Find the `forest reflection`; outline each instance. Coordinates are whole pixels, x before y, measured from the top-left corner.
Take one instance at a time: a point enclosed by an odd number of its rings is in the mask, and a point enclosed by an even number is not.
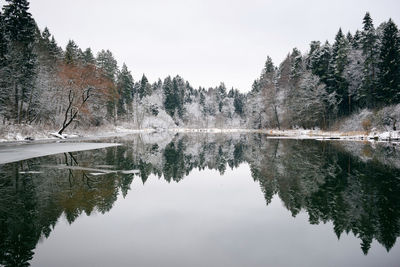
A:
[[[60,217],[64,215],[70,225],[82,214],[105,213],[111,210],[119,195],[124,197],[128,194],[133,179],[141,179],[144,184],[151,177],[158,177],[170,182],[179,182],[193,170],[216,169],[222,176],[228,167],[233,169],[244,163],[249,164],[253,180],[259,184],[268,205],[276,194],[294,217],[302,210],[308,214],[310,224],[332,222],[334,231],[338,238],[344,233],[353,233],[360,241],[362,251],[367,254],[374,239],[389,251],[393,247],[400,232],[400,155],[399,148],[390,144],[349,143],[269,139],[262,135],[197,135],[177,135],[166,141],[147,141],[139,135],[120,141],[124,145],[97,150],[61,154],[0,165],[0,265],[9,266],[25,266],[32,259],[34,250],[38,242],[50,235]]]

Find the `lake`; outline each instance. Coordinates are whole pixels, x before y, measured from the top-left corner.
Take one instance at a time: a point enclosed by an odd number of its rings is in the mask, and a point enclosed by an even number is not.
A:
[[[0,266],[252,266],[400,266],[400,247],[396,239],[400,234],[400,147],[396,144],[305,140],[272,139],[260,134],[198,134],[185,135],[159,134],[151,135],[136,135],[95,141],[122,144],[114,147],[62,153],[0,165]]]

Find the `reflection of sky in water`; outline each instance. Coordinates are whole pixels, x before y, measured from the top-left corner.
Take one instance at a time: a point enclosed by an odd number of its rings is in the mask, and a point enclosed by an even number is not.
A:
[[[141,179],[135,178],[125,199],[120,195],[110,212],[103,214],[94,214],[89,217],[83,214],[70,226],[63,216],[48,239],[37,245],[32,266],[396,266],[400,261],[400,247],[396,244],[388,254],[383,246],[374,241],[366,257],[360,248],[360,241],[351,234],[342,234],[339,242],[334,232],[332,223],[309,225],[308,215],[303,211],[294,219],[277,195],[267,207],[259,185],[251,178],[249,166],[243,163],[239,168],[233,170],[227,169],[222,177],[216,170],[193,171],[178,183],[170,182],[151,176],[143,187]]]

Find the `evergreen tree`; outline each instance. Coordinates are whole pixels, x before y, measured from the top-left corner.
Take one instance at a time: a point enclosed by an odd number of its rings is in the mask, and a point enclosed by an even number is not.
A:
[[[64,59],[65,63],[70,64],[78,64],[79,56],[79,48],[77,44],[72,40],[68,40],[70,41],[68,42],[65,50]]]
[[[243,97],[240,93],[236,92],[234,95],[234,108],[235,112],[241,116],[244,114],[244,101]]]
[[[223,104],[223,102],[227,94],[226,91],[226,87],[224,83],[222,83],[218,86],[217,91],[217,98],[218,108],[219,112],[222,112]]]
[[[377,36],[372,20],[369,13],[367,12],[363,20],[363,28],[361,40],[361,47],[365,58],[364,67],[364,73],[362,89],[360,92],[359,99],[360,102],[363,106],[372,107],[374,106],[374,97],[376,94],[376,89],[377,63],[378,51]]]
[[[390,19],[385,25],[383,31],[383,36],[381,42],[381,47],[379,55],[379,91],[376,93],[377,99],[381,104],[400,103],[400,41],[399,32],[397,27],[395,23]]]
[[[4,36],[7,41],[7,53],[5,65],[6,73],[2,78],[6,80],[3,86],[10,88],[8,91],[9,103],[13,103],[12,115],[17,123],[21,122],[23,118],[24,105],[32,95],[34,87],[35,70],[37,61],[36,56],[33,50],[35,42],[36,25],[29,11],[29,3],[25,0],[6,0],[7,4],[3,6],[3,15],[2,19],[3,23]]]
[[[125,64],[123,64],[122,68],[118,75],[117,80],[117,84],[118,92],[120,96],[118,103],[118,106],[117,111],[119,116],[122,115],[126,114],[128,112],[132,112],[133,91],[134,83],[133,78],[130,72]]]
[[[87,65],[88,64],[95,64],[96,62],[93,54],[91,48],[87,48],[83,53],[83,63]]]
[[[47,44],[51,43],[50,42],[50,39],[51,35],[49,30],[46,26],[42,33],[42,37],[46,43]]]
[[[118,67],[117,62],[112,53],[110,50],[102,50],[97,54],[96,63],[97,67],[103,70],[107,78],[108,78],[113,82],[115,82],[116,77],[118,69]]]
[[[327,40],[324,45],[314,51],[310,56],[310,67],[312,71],[313,74],[318,76],[322,82],[323,82],[327,85],[328,84],[329,74],[329,66],[331,59],[331,46]]]
[[[301,53],[297,48],[294,48],[291,54],[290,55],[291,68],[290,71],[290,77],[293,82],[294,86],[296,86],[301,75],[303,70],[303,61]],[[269,67],[273,69],[273,65],[271,60],[271,62],[272,66]],[[268,64],[268,60],[267,63],[265,64]]]
[[[140,86],[138,94],[140,99],[141,99],[147,96],[151,95],[151,86],[148,81],[147,77],[143,74],[140,82]]]
[[[306,58],[306,66],[307,70],[312,70],[312,68],[313,60],[316,55],[320,50],[321,48],[321,43],[318,41],[312,41],[310,44],[310,50]]]
[[[350,95],[348,91],[348,84],[344,76],[344,72],[345,68],[348,63],[348,49],[349,49],[347,40],[343,34],[340,28],[335,38],[335,41],[332,47],[332,56],[330,64],[329,76],[328,85],[328,93],[336,92],[337,97],[337,101],[339,104],[339,114],[341,115],[350,114],[351,102]]]
[[[175,107],[177,112],[177,115],[181,118],[183,118],[184,112],[184,97],[186,88],[184,80],[178,75],[179,76],[174,77],[172,81],[174,98]]]
[[[5,65],[7,49],[7,40],[5,35],[4,24],[4,20],[3,15],[0,11],[0,72],[2,68]]]
[[[7,46],[7,42],[4,30],[4,27],[3,16],[1,12],[0,13],[0,115],[8,115],[6,107],[9,100],[8,98],[7,87],[7,81],[3,78],[1,78],[6,76],[6,68],[5,70],[6,62]]]
[[[62,50],[58,45],[54,37],[55,36],[52,36],[49,45],[49,54],[56,60],[61,59],[62,57]]]
[[[356,49],[360,48],[361,46],[362,35],[360,31],[358,30],[357,30],[354,35],[353,38],[352,43],[351,43],[353,48]]]
[[[166,77],[163,84],[164,100],[164,106],[167,114],[169,114],[172,118],[174,115],[176,106],[175,95],[173,91],[173,89],[172,80],[170,76]]]
[[[111,86],[109,86],[107,94],[108,94],[107,109],[107,115],[109,118],[113,118],[115,124],[117,119],[118,114],[117,109],[118,103],[121,96],[118,94],[118,90],[115,85],[118,69],[117,62],[110,50],[101,50],[97,55],[96,60],[96,64],[97,68],[102,70],[103,74],[110,82]],[[83,55],[82,60],[83,62]],[[78,53],[79,56],[79,50]]]

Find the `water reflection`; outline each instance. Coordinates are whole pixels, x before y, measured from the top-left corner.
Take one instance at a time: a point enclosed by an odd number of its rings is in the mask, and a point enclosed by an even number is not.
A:
[[[389,251],[393,247],[400,232],[400,150],[394,146],[385,144],[376,145],[357,143],[343,143],[268,139],[261,135],[238,135],[234,136],[214,135],[174,136],[170,142],[148,141],[139,136],[126,140],[118,140],[125,145],[98,150],[62,154],[8,164],[0,165],[0,264],[6,266],[26,266],[33,256],[33,251],[40,240],[48,237],[63,213],[70,225],[82,214],[105,213],[111,210],[120,193],[125,197],[128,193],[133,179],[141,179],[144,184],[152,174],[169,182],[179,182],[194,169],[214,169],[223,174],[227,168],[233,169],[243,163],[249,163],[252,178],[259,183],[268,205],[276,193],[294,217],[303,209],[308,213],[310,225],[330,221],[334,224],[333,230],[339,239],[343,233],[352,232],[360,241],[362,251],[367,254],[374,239]]]

